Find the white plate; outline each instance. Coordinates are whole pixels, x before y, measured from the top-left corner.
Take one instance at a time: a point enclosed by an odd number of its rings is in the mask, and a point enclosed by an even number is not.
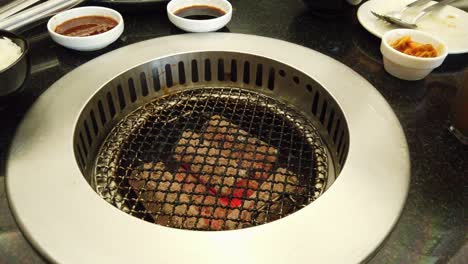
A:
[[[444,41],[448,46],[449,54],[468,53],[468,13],[452,6],[447,6],[437,12],[433,12],[425,16],[418,21],[418,30],[424,31],[430,33]],[[384,14],[394,10],[398,10],[414,0],[370,0],[359,7],[357,14],[360,24],[368,31],[377,37],[381,38],[384,33],[397,27],[378,19],[370,13],[371,10],[380,13]]]

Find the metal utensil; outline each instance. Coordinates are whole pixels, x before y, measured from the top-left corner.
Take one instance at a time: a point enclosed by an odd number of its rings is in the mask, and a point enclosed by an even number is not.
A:
[[[16,14],[5,19],[0,21],[0,29],[12,31],[16,30],[24,26],[35,22],[45,18],[53,15],[59,12],[64,10],[69,9],[85,1],[83,0],[50,0],[34,6]]]
[[[409,9],[419,7],[424,5],[432,1],[433,0],[419,0],[412,2],[407,5],[401,9],[397,11],[392,11],[385,14],[387,16],[396,18],[401,19],[404,13]]]
[[[378,18],[387,22],[401,27],[408,28],[415,28],[418,26],[415,24],[406,22],[399,18],[391,16],[379,14],[373,11],[371,11],[372,14]]]
[[[459,0],[443,0],[439,2],[424,9],[419,13],[414,18],[409,21],[406,21],[398,17],[389,15],[385,15],[377,13],[373,11],[371,11],[372,14],[378,18],[388,22],[395,25],[406,28],[417,28],[417,24],[416,24],[419,19],[431,12],[436,11],[451,3],[458,1]]]
[[[417,7],[417,6],[421,6],[432,1],[433,0],[419,0],[412,2],[407,5],[406,4],[406,8]]]
[[[379,18],[379,19],[386,20],[391,23],[393,24],[397,24],[404,23],[403,27],[412,27],[412,25],[408,24],[401,19],[403,15],[408,9],[422,6],[432,1],[433,0],[419,0],[412,2],[405,6],[400,10],[396,11],[391,11],[383,15],[381,15],[373,11],[371,11],[373,15]]]
[[[4,19],[10,16],[15,14],[20,11],[38,2],[40,0],[16,0],[0,8],[0,20]]]

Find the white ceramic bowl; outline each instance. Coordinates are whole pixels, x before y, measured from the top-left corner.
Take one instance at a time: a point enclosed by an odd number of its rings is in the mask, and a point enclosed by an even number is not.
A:
[[[231,20],[232,14],[232,5],[226,0],[173,0],[168,3],[167,8],[167,13],[170,21],[179,28],[185,31],[192,32],[209,32],[218,30],[222,28]],[[211,19],[201,20],[196,20],[184,18],[178,16],[174,14],[177,10],[191,6],[195,6],[196,5],[203,5],[212,6],[222,10],[226,13],[219,17]]]
[[[405,80],[419,80],[424,78],[435,68],[440,66],[448,54],[448,47],[443,41],[427,33],[411,29],[396,29],[387,32],[383,35],[380,49],[382,53],[385,70],[390,74],[398,78]],[[423,58],[405,54],[397,50],[389,45],[399,38],[410,35],[413,41],[425,44],[432,44],[438,52],[438,56],[433,58]]]
[[[76,50],[83,51],[94,51],[106,47],[118,39],[123,32],[124,28],[124,22],[120,13],[112,9],[94,6],[87,6],[72,9],[62,12],[52,17],[48,22],[47,27],[50,35],[55,42],[65,47]],[[93,16],[93,15],[110,17],[114,19],[118,22],[117,26],[106,32],[95,35],[83,37],[74,37],[62,35],[55,32],[57,26],[68,20],[84,16]]]

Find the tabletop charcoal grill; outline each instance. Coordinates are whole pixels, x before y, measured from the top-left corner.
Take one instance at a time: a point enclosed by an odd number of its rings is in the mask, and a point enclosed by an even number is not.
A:
[[[332,182],[345,160],[348,134],[345,117],[332,98],[321,85],[296,69],[264,57],[231,52],[203,52],[172,56],[141,65],[121,75],[102,89],[84,109],[75,133],[75,150],[78,162],[93,187],[107,201],[123,211],[147,221],[171,227],[199,230],[223,230],[254,226],[284,217],[317,199]],[[188,141],[186,134],[191,131],[203,138],[209,131],[210,119],[216,116],[225,119],[228,128],[223,129],[222,124],[211,125],[213,131],[218,130],[221,142],[217,143],[206,139],[180,149],[184,153],[189,148],[195,148],[195,153],[189,153],[188,161],[178,160],[173,156],[188,154],[176,152],[181,141]],[[277,153],[271,154],[272,164],[265,164],[265,153],[256,153],[261,144],[273,148]],[[287,178],[297,178],[296,183],[281,183],[274,178],[278,170],[284,170]],[[240,132],[251,139],[262,143],[251,146],[251,152],[239,139]],[[191,183],[180,182],[180,173],[193,178]],[[276,185],[294,185],[278,190],[272,190]],[[296,96],[310,98],[297,104]],[[156,177],[167,172],[170,177]]]
[[[102,262],[201,261],[200,252],[210,252],[210,258],[203,257],[203,262],[279,262],[292,261],[299,263],[307,262],[312,244],[314,258],[326,263],[361,262],[381,243],[397,219],[407,194],[409,165],[406,143],[396,117],[381,97],[368,83],[346,67],[318,53],[285,42],[253,36],[217,33],[175,36],[138,43],[107,54],[80,67],[60,80],[40,98],[18,130],[9,159],[7,185],[13,211],[26,235],[45,256],[56,262]],[[191,245],[180,255],[180,241]],[[32,207],[36,197],[46,206]],[[341,249],[339,254],[328,250],[334,246]],[[60,241],[72,241],[65,248]],[[231,254],[233,249],[247,254]],[[41,223],[52,223],[45,228]]]

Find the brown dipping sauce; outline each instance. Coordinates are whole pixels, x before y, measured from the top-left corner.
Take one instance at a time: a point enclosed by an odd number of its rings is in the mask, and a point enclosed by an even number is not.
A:
[[[203,20],[216,18],[225,15],[226,13],[225,11],[219,8],[213,6],[205,5],[192,5],[194,6],[190,6],[179,9],[174,12],[175,15],[179,17],[196,20]]]
[[[100,16],[84,16],[68,20],[59,25],[55,28],[55,32],[62,35],[76,37],[82,37],[95,35],[103,33],[108,31],[117,26],[118,22],[114,19],[110,17]]]

